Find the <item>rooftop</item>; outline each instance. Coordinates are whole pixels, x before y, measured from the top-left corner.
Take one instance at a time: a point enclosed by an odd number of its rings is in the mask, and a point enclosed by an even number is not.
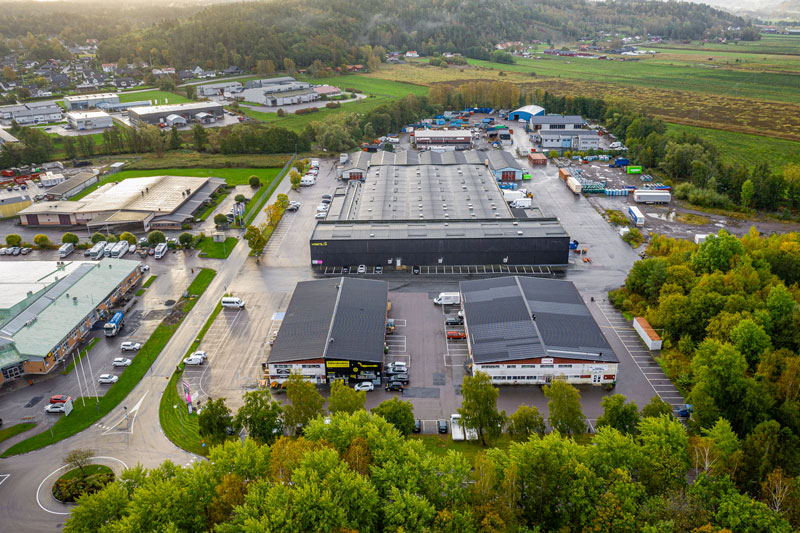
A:
[[[138,261],[119,259],[105,259],[98,262],[80,262],[74,270],[64,277],[31,305],[7,324],[0,332],[3,336],[12,337],[17,350],[22,357],[28,356],[45,357],[83,319],[92,313],[97,306],[140,265]]]
[[[478,363],[484,363],[546,357],[586,360],[601,362],[618,362],[615,354],[571,281],[526,277],[509,277],[460,282],[462,301],[474,359]]]
[[[5,261],[0,263],[0,309],[10,309],[26,299],[31,291],[35,294],[76,269],[79,263],[69,262],[59,268],[54,261]]]
[[[2,139],[3,143],[14,143],[19,142],[19,140],[9,132],[6,130],[2,128],[0,128],[0,139]]]
[[[382,362],[383,356],[387,302],[387,284],[383,281],[352,278],[334,278],[321,280],[298,282],[286,312],[278,335],[269,355],[269,363],[275,363],[319,358]]]
[[[520,112],[529,113],[534,116],[536,116],[544,113],[545,109],[539,106],[533,105],[525,105],[511,112],[514,113],[518,113]]]
[[[64,97],[64,102],[82,102],[87,100],[102,99],[119,99],[119,95],[114,93],[97,93],[95,94],[91,94],[68,96]]]
[[[159,213],[169,213],[176,209],[207,182],[209,178],[201,177],[169,176],[154,176],[150,177],[132,178],[115,183],[107,183],[80,200],[86,204],[80,211],[103,211],[123,209],[133,211],[149,211]]]
[[[138,115],[143,115],[151,113],[160,114],[182,113],[194,110],[206,110],[210,108],[218,108],[222,113],[223,105],[215,102],[192,102],[192,103],[149,106],[140,106],[129,109],[129,113],[133,112]]]
[[[102,111],[92,111],[88,112],[68,112],[67,116],[76,120],[87,119],[95,119],[109,117],[111,116],[107,113]]]
[[[385,240],[410,239],[475,238],[510,237],[524,238],[543,237],[564,238],[569,237],[556,218],[534,218],[514,220],[507,218],[499,220],[470,219],[466,220],[440,220],[344,221],[321,220],[317,223],[310,239],[312,243],[336,240]]]
[[[530,125],[557,124],[583,124],[584,121],[582,117],[577,115],[541,115],[539,116],[533,116],[530,120]]]
[[[46,190],[47,194],[60,195],[66,194],[73,189],[90,180],[97,175],[92,171],[82,171],[69,178],[63,182]]]

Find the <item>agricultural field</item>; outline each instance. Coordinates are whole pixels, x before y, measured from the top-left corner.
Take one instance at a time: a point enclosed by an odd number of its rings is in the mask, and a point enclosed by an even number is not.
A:
[[[281,168],[194,168],[190,169],[180,168],[161,168],[163,169],[139,170],[128,170],[104,177],[95,185],[79,193],[70,199],[77,200],[84,197],[102,185],[107,183],[121,181],[129,178],[168,175],[172,175],[196,177],[216,177],[225,179],[227,185],[247,185],[250,177],[254,175],[259,177],[263,187],[269,184],[280,172]]]
[[[413,79],[420,84],[450,83],[456,85],[469,81],[506,81],[523,85],[531,89],[541,89],[563,95],[597,95],[609,100],[624,101],[668,122],[800,141],[800,104],[795,96],[794,102],[757,100],[753,97],[725,95],[725,89],[712,90],[716,83],[710,78],[703,78],[703,90],[691,90],[692,83],[699,84],[698,77],[689,79],[686,87],[672,81],[673,89],[664,88],[661,83],[651,78],[653,86],[633,85],[634,81],[622,81],[611,73],[602,76],[590,71],[588,65],[601,65],[606,68],[624,65],[619,62],[600,62],[588,59],[574,60],[570,62],[543,60],[525,60],[534,64],[535,68],[523,65],[508,65],[474,60],[472,67],[446,69],[414,63],[383,68],[369,76],[398,81]],[[543,76],[543,66],[555,65],[560,69],[567,69],[578,61],[582,62],[574,75]],[[687,69],[674,68],[671,76],[679,78]],[[643,68],[636,63],[630,63],[636,68]],[[789,87],[784,87],[781,91],[789,92]],[[746,73],[732,73],[740,76]]]
[[[157,101],[153,103],[157,105],[162,105],[166,103],[173,104],[187,103],[192,101],[182,95],[157,89],[138,92],[119,93],[120,101],[122,103],[148,100]]]
[[[730,52],[738,54],[784,54],[797,55],[800,48],[800,35],[776,35],[762,34],[760,40],[748,42],[746,41],[726,43],[705,43],[694,41],[689,44],[661,44],[647,45],[647,48],[665,49],[695,50],[699,48],[703,51],[717,51]]]
[[[754,135],[750,135],[719,130],[674,124],[668,124],[668,132],[679,134],[685,132],[698,135],[716,145],[724,161],[731,163],[751,164],[755,162],[767,162],[772,168],[779,168],[791,163],[800,163],[800,142],[777,139]]]

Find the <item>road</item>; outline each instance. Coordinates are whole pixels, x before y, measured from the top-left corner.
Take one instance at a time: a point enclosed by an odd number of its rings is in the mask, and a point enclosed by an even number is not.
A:
[[[43,449],[19,456],[0,460],[0,512],[6,525],[12,525],[17,533],[60,530],[70,506],[54,501],[48,490],[57,476],[51,477],[40,487],[44,479],[61,467],[62,459],[67,451],[76,448],[90,448],[99,456],[113,458],[102,461],[119,473],[123,467],[122,460],[126,466],[142,465],[152,469],[168,459],[180,465],[187,465],[201,458],[175,447],[164,435],[160,427],[158,415],[160,397],[171,374],[224,293],[240,283],[238,274],[266,271],[248,257],[249,248],[241,243],[233,251],[227,260],[219,263],[217,275],[163,350],[149,371],[124,402],[90,428],[72,437]],[[289,192],[289,179],[282,182],[273,194]],[[265,221],[263,211],[255,219],[256,225]],[[123,406],[128,407],[128,420],[125,419]]]

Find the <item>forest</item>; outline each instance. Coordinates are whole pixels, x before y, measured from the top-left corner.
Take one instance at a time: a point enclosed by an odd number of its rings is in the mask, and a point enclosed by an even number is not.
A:
[[[181,68],[200,66],[207,68],[224,68],[232,64],[252,70],[259,60],[281,65],[287,57],[300,67],[310,66],[316,59],[330,66],[368,62],[371,47],[379,46],[387,49],[416,50],[422,55],[447,52],[478,53],[482,50],[491,50],[497,42],[513,40],[550,42],[596,36],[600,32],[648,33],[674,39],[695,39],[720,32],[728,26],[747,27],[748,21],[704,5],[689,3],[645,1],[608,2],[540,0],[533,2],[518,0],[501,0],[489,3],[478,0],[413,0],[400,4],[386,0],[307,0],[299,1],[278,0],[269,2],[236,3],[212,6],[186,19],[165,21],[148,28],[117,35],[100,43],[98,54],[101,61],[133,63],[138,59]]]
[[[212,448],[206,460],[185,469],[168,461],[150,471],[138,466],[124,472],[97,494],[82,496],[63,527],[66,533],[123,531],[308,532],[497,532],[586,531],[625,533],[707,532],[720,531],[788,533],[797,522],[799,486],[778,468],[764,476],[765,484],[755,487],[755,498],[738,490],[732,478],[748,463],[763,465],[762,447],[776,442],[749,438],[743,441],[720,419],[700,437],[690,437],[681,422],[666,414],[637,418],[636,424],[622,428],[600,426],[588,446],[556,431],[517,438],[505,448],[485,448],[471,461],[458,451],[431,453],[419,439],[407,437],[381,416],[358,409],[312,418],[300,436],[279,438],[267,445],[252,437],[241,443],[236,437]],[[786,449],[772,451],[772,455],[796,453]]]

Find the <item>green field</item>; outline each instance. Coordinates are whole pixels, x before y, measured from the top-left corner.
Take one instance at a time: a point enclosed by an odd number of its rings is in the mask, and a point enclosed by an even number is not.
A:
[[[268,184],[280,173],[280,168],[223,168],[213,169],[209,168],[203,169],[192,168],[190,169],[166,168],[164,169],[132,170],[123,171],[102,178],[99,183],[75,195],[71,200],[77,200],[84,197],[105,183],[121,181],[128,178],[167,175],[172,175],[196,177],[217,177],[225,179],[228,185],[246,185],[252,175],[258,176],[263,184]]]
[[[800,35],[782,35],[762,34],[760,41],[745,41],[726,43],[705,43],[694,41],[689,44],[669,44],[647,45],[648,48],[661,49],[672,49],[683,50],[701,48],[705,51],[718,51],[731,52],[739,54],[786,54],[797,55],[800,50]]]
[[[471,65],[512,72],[528,73],[535,72],[537,77],[542,76],[568,78],[627,86],[696,92],[721,96],[748,98],[796,104],[798,100],[798,84],[800,80],[800,57],[794,62],[795,72],[785,73],[752,71],[744,69],[722,68],[718,65],[692,64],[682,61],[667,62],[656,59],[643,58],[638,61],[618,61],[596,60],[585,58],[545,56],[539,59],[516,58],[516,64],[512,65],[469,59]],[[635,99],[637,94],[631,93],[630,98]]]
[[[239,241],[234,237],[227,237],[224,242],[214,242],[212,237],[205,237],[200,242],[197,247],[200,252],[205,254],[203,257],[215,259],[225,259],[229,256],[233,249]]]
[[[167,103],[172,104],[188,103],[192,101],[185,97],[185,96],[170,92],[158,90],[149,90],[147,91],[137,92],[119,93],[120,101],[122,103],[149,100],[158,100],[153,104],[162,105]]]
[[[414,94],[420,96],[427,94],[429,88],[421,85],[391,81],[359,75],[349,75],[324,78],[304,78],[304,80],[317,85],[330,85],[338,87],[344,90],[350,88],[358,90],[365,94],[372,94],[400,98],[410,94]]]
[[[790,163],[800,163],[800,142],[778,139],[755,135],[751,135],[720,130],[673,124],[668,124],[668,131],[676,133],[688,132],[699,135],[718,147],[723,160],[731,163],[736,162],[751,165],[755,162],[767,162],[774,170]]]

